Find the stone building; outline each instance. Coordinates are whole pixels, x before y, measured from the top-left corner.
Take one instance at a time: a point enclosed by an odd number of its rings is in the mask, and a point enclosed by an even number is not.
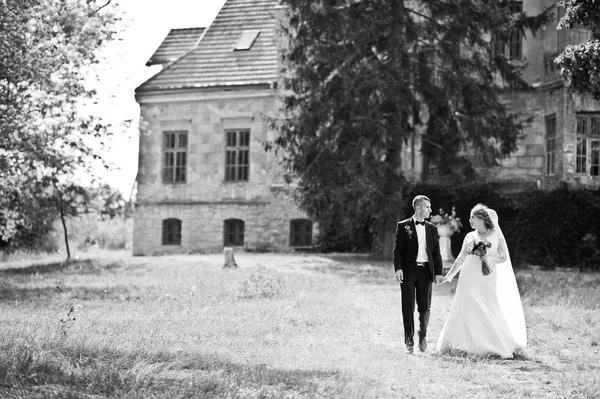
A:
[[[262,141],[274,139],[274,134],[265,121],[264,116],[275,116],[278,109],[275,90],[278,77],[276,18],[279,12],[278,0],[228,0],[208,29],[172,30],[147,65],[162,64],[163,70],[136,89],[136,98],[141,108],[141,121],[137,206],[135,217],[133,254],[143,254],[221,250],[225,246],[242,246],[249,249],[287,250],[312,246],[316,227],[286,194],[287,182],[274,154],[263,150]],[[572,94],[565,87],[553,60],[566,45],[587,40],[591,33],[585,29],[557,30],[556,23],[562,11],[556,8],[554,0],[527,0],[511,3],[511,8],[533,14],[555,6],[555,20],[535,35],[516,36],[496,47],[516,63],[524,65],[524,78],[536,88],[532,91],[506,94],[504,98],[517,115],[532,121],[518,144],[518,150],[497,167],[481,171],[485,177],[505,190],[519,190],[529,187],[549,188],[563,181],[573,185],[598,186],[600,181],[600,105],[595,101]],[[415,135],[403,150],[403,171],[410,180],[434,183],[440,180],[431,164],[423,155],[419,138]]]
[[[226,246],[239,246],[257,250],[266,249],[277,250],[311,246],[314,226],[286,195],[283,173],[273,152],[264,152],[262,143],[274,137],[263,117],[273,115],[277,110],[274,84],[277,79],[277,51],[275,32],[275,16],[277,0],[229,0],[206,30],[172,31],[148,64],[164,63],[163,69],[136,89],[136,99],[141,109],[141,119],[137,203],[134,228],[133,254],[144,254],[219,250]]]
[[[572,93],[566,87],[554,60],[567,45],[585,42],[591,38],[591,31],[583,28],[565,29],[557,30],[557,23],[564,13],[563,7],[557,7],[555,0],[528,0],[521,2],[512,2],[515,6],[530,14],[537,14],[549,7],[553,7],[554,21],[546,26],[534,36],[528,33],[525,37],[513,37],[504,49],[506,55],[525,66],[524,77],[534,88],[533,92],[522,93],[516,92],[504,95],[505,99],[516,113],[525,119],[532,118],[531,122],[519,144],[518,150],[502,163],[502,167],[487,171],[490,179],[527,184],[533,182],[540,188],[550,188],[563,181],[574,186],[598,187],[600,182],[600,104],[591,98],[583,97]]]
[[[564,14],[564,9],[556,6],[556,0],[527,0],[511,2],[510,6],[513,10],[535,15],[551,7],[555,18],[533,36],[529,31],[525,36],[515,35],[505,43],[499,43],[496,50],[502,52],[514,63],[523,67],[523,78],[535,88],[529,92],[513,92],[502,95],[511,110],[523,120],[530,120],[522,138],[518,142],[518,150],[500,162],[500,167],[479,169],[480,174],[504,191],[518,191],[530,187],[551,188],[562,182],[577,186],[598,187],[600,182],[600,104],[591,98],[585,98],[572,93],[566,87],[554,60],[567,45],[585,42],[591,38],[591,31],[582,28],[557,30],[558,21]],[[443,176],[436,175],[435,168],[426,158],[416,163],[417,167],[414,177],[428,183],[443,183]],[[421,147],[421,142],[412,145],[419,154]]]

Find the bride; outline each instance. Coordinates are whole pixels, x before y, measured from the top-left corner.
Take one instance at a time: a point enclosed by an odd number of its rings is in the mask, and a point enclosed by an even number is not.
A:
[[[448,349],[454,349],[478,355],[498,355],[504,358],[512,358],[515,351],[526,347],[526,329],[521,301],[506,242],[499,225],[497,212],[479,203],[471,211],[469,222],[474,230],[466,235],[460,253],[450,270],[439,284],[450,282],[459,271],[461,271],[453,302],[437,344],[437,351],[444,351]]]

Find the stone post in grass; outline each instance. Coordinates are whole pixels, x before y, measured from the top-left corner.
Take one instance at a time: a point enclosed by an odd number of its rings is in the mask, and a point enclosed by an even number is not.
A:
[[[238,266],[235,261],[234,256],[233,248],[231,247],[225,247],[224,250],[224,255],[225,259],[224,268],[237,268]]]

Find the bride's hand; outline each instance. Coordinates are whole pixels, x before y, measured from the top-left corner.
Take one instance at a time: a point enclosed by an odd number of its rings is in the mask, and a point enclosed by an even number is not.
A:
[[[442,277],[439,281],[438,279],[437,285],[441,285],[445,283],[449,283],[449,278],[448,280],[447,276]]]

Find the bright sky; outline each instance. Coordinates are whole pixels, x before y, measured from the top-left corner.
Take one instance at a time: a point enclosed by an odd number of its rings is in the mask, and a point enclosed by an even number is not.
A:
[[[172,28],[208,27],[226,0],[119,0],[119,6],[125,13],[123,19],[126,25],[125,31],[121,34],[122,41],[111,43],[104,53],[106,60],[101,66],[98,91],[102,104],[100,111],[105,120],[118,125],[118,121],[130,119],[134,121],[129,128],[124,129],[124,134],[119,134],[112,140],[111,151],[105,156],[115,167],[113,171],[107,173],[105,178],[111,186],[119,189],[128,197],[134,182],[137,171],[138,151],[138,130],[139,108],[134,97],[134,89],[160,70],[160,66],[146,67],[145,64]]]

